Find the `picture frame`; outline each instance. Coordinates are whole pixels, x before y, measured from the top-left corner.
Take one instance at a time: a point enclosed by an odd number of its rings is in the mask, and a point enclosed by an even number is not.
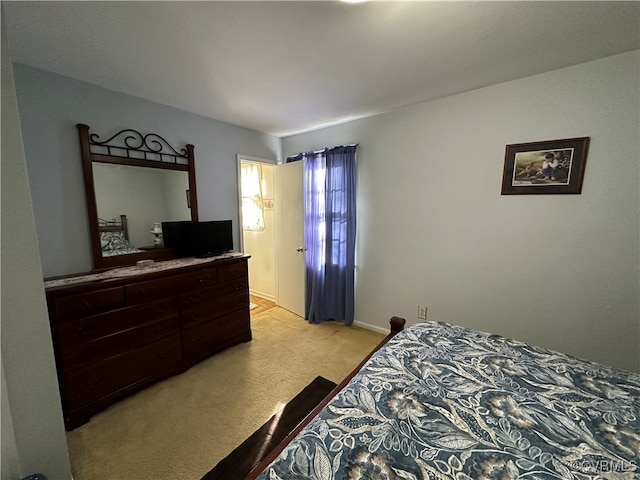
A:
[[[525,194],[581,194],[590,137],[585,137],[506,145],[501,195]]]

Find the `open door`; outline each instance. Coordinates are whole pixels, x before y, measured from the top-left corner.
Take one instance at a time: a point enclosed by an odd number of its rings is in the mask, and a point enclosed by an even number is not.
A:
[[[302,317],[305,315],[305,258],[304,225],[303,164],[299,161],[286,164],[277,165],[275,170],[276,226],[276,260],[277,282],[277,304],[282,307]]]

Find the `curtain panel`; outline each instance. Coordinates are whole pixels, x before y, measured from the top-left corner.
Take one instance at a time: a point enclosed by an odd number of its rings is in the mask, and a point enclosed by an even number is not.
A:
[[[354,314],[354,278],[355,256],[356,218],[356,177],[355,146],[335,147],[327,152],[326,183],[326,257],[325,284],[332,287],[325,287],[324,303],[326,311],[323,319],[332,318],[338,320],[344,320],[347,325],[353,324]]]
[[[307,282],[306,287],[305,316],[310,323],[319,323],[326,320],[337,320],[349,325],[353,323],[354,315],[354,281],[356,222],[356,145],[331,148],[321,152],[301,154],[301,158],[304,162],[304,179],[306,266]]]

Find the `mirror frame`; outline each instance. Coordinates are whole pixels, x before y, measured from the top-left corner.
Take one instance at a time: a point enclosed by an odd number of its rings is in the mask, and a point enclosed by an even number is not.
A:
[[[175,259],[180,256],[174,249],[159,248],[142,252],[105,257],[102,254],[93,169],[93,162],[145,167],[168,170],[183,171],[188,172],[190,212],[192,221],[198,221],[198,213],[194,155],[194,145],[186,144],[184,149],[177,151],[163,138],[156,134],[150,133],[144,136],[135,130],[130,129],[122,130],[103,142],[96,133],[89,133],[90,127],[84,124],[77,124],[79,135],[91,244],[94,271],[123,266],[134,265],[139,261],[148,259],[156,261]],[[92,152],[92,146],[99,149],[105,153]],[[187,163],[178,163],[179,160]]]

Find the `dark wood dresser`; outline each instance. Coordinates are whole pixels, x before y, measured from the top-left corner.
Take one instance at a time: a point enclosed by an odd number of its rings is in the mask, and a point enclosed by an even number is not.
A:
[[[158,263],[150,267],[127,267],[101,273],[44,281],[66,428],[72,429],[88,421],[90,416],[130,394],[164,378],[184,371],[197,362],[227,347],[251,340],[247,254],[214,259],[184,259]]]

